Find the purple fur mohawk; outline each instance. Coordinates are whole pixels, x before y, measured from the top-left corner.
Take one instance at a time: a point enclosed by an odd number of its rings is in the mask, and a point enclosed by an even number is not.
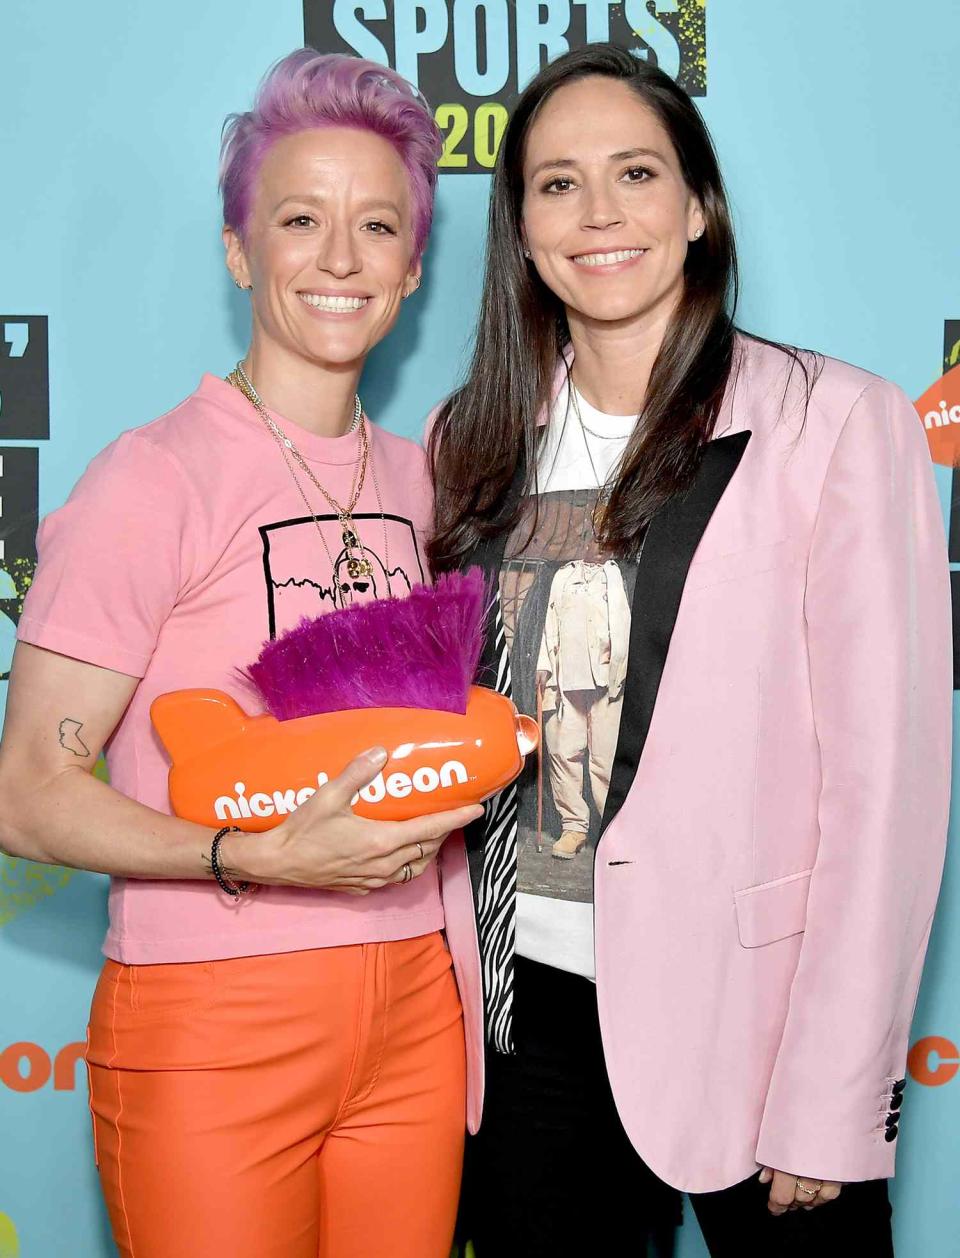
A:
[[[257,661],[243,672],[256,689],[267,711],[281,721],[333,711],[372,707],[413,707],[462,713],[466,710],[469,687],[475,678],[481,653],[489,595],[482,570],[474,567],[467,572],[442,575],[434,586],[414,586],[408,598],[381,600],[302,620],[298,626],[264,645]]]

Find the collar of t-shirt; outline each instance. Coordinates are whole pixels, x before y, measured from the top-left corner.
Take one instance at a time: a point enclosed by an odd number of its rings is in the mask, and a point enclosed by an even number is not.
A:
[[[607,480],[614,468],[637,422],[637,415],[610,415],[595,408],[572,386],[565,385],[560,391],[552,407],[538,462],[538,488],[540,493],[597,487]],[[576,406],[571,391],[576,393]]]
[[[278,412],[270,409],[269,413],[284,435],[291,440],[306,460],[332,465],[355,466],[358,458],[358,438],[356,432],[349,432],[337,437],[322,436],[298,425]],[[276,445],[276,440],[262,420],[257,410],[238,389],[220,377],[205,373],[195,396],[229,414],[248,428],[258,430],[265,439],[264,458],[282,459],[278,447],[272,456],[267,451],[266,446]],[[371,423],[367,425],[371,442],[376,443],[376,426]]]

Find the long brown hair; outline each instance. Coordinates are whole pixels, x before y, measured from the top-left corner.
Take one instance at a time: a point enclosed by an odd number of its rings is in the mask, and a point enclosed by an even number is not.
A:
[[[705,234],[688,249],[684,272],[684,290],[654,364],[640,420],[627,445],[604,517],[601,541],[613,554],[636,554],[645,527],[662,503],[691,484],[705,444],[710,439],[733,364],[738,276],[735,244],[723,182],[710,134],[690,97],[667,74],[611,44],[590,44],[564,55],[543,69],[524,90],[504,134],[494,174],[489,214],[485,279],[472,361],[467,381],[442,405],[428,443],[436,496],[435,532],[428,551],[435,572],[454,567],[481,541],[515,525],[520,502],[505,504],[520,459],[525,469],[524,494],[535,484],[538,416],[549,402],[556,369],[569,337],[563,306],[524,257],[521,231],[524,151],[527,135],[545,101],[562,86],[593,75],[625,82],[657,117],[671,139],[687,186],[703,208]],[[788,349],[805,373],[804,360]]]

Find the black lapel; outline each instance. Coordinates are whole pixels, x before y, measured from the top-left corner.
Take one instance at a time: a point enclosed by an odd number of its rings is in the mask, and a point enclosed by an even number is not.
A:
[[[668,501],[650,522],[638,566],[632,612],[628,662],[618,742],[601,828],[601,836],[622,806],[635,777],[653,715],[666,658],[690,562],[715,509],[740,462],[751,435],[748,430],[709,442],[693,484],[687,492]]]

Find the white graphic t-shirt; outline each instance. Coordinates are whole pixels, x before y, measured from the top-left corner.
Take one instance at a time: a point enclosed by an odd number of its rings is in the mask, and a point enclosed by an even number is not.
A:
[[[593,861],[618,737],[626,669],[636,562],[611,558],[598,545],[592,524],[600,487],[611,474],[636,423],[636,416],[610,416],[563,388],[554,405],[538,463],[538,493],[527,498],[520,521],[508,539],[499,583],[510,658],[514,700],[520,710],[541,720],[542,756],[530,758],[519,781],[517,948],[518,955],[594,978]]]

